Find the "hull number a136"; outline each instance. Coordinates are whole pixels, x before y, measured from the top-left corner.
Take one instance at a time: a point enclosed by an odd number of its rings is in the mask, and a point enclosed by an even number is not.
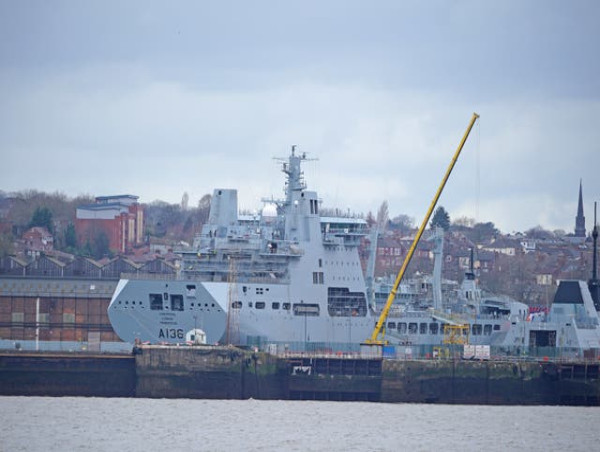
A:
[[[158,337],[164,339],[183,339],[184,337],[183,329],[165,328],[161,328],[159,331]]]

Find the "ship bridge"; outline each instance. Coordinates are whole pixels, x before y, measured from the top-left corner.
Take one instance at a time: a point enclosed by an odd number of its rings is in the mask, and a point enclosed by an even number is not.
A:
[[[321,232],[324,245],[335,246],[341,245],[348,246],[359,246],[363,237],[367,236],[367,224],[365,220],[360,218],[340,217],[320,217]]]

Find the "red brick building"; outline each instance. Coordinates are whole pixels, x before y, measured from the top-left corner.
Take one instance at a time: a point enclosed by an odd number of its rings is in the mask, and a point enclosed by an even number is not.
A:
[[[75,227],[77,238],[79,244],[92,243],[96,240],[99,234],[104,233],[108,239],[110,250],[117,253],[125,253],[130,252],[132,248],[143,243],[144,217],[143,207],[137,201],[139,197],[130,195],[96,197],[95,204],[79,206],[76,213]]]
[[[45,227],[32,227],[23,234],[22,241],[24,248],[27,252],[43,252],[52,251],[54,238]]]

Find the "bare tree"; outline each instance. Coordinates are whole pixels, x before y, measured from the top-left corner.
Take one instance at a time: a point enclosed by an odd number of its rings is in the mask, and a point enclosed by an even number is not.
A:
[[[187,192],[184,192],[182,198],[181,203],[181,207],[184,211],[188,209],[189,200],[189,196]]]
[[[389,221],[389,213],[388,204],[387,200],[384,200],[378,210],[377,215],[377,223],[380,233],[385,231]]]

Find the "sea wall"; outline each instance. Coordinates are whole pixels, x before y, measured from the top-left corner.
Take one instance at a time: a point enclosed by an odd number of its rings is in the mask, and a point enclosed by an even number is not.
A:
[[[125,397],[134,396],[136,379],[135,361],[131,355],[105,355],[94,353],[19,352],[1,352],[0,357],[0,395],[64,396]]]
[[[554,404],[559,402],[556,392],[556,379],[549,378],[542,365],[538,363],[514,362],[421,360],[417,361],[397,361],[385,360],[383,369],[381,401],[390,402],[453,403],[468,404]]]
[[[304,358],[301,363],[303,372],[290,375],[290,397],[299,399],[336,400],[365,400],[392,403],[498,404],[513,405],[532,405],[551,404],[600,406],[600,382],[598,375],[600,363],[572,363],[505,361],[353,359],[345,360]]]
[[[438,360],[392,360],[377,358],[297,356],[278,357],[265,353],[229,347],[202,346],[198,347],[143,346],[135,348],[133,355],[105,355],[101,354],[8,352],[0,353],[0,395],[113,396],[160,398],[336,400],[358,400],[393,403],[504,404],[527,405],[550,404],[600,406],[599,362],[554,362]]]
[[[301,356],[287,358],[289,397],[295,400],[323,400],[346,401],[379,401],[380,397],[382,377],[382,359],[369,359],[334,357],[317,357]]]
[[[287,367],[286,362],[266,353],[248,351],[232,347],[159,347],[147,346],[134,349],[137,378],[136,396],[140,397],[228,399],[286,399],[288,394],[287,385]]]

